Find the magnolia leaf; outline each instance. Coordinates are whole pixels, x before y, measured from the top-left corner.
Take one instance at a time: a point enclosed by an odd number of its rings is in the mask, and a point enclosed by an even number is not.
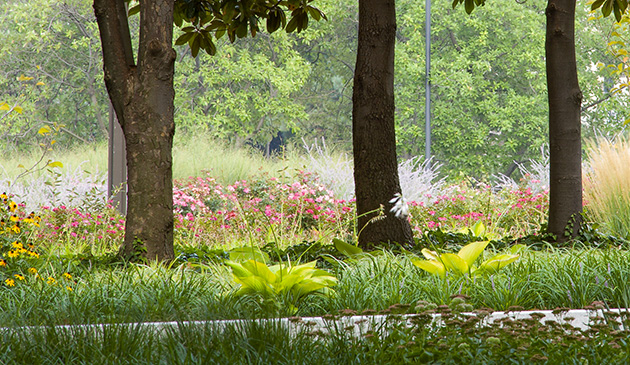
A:
[[[17,80],[20,81],[28,81],[33,79],[33,77],[27,77],[22,74],[22,75],[19,76]]]
[[[18,164],[19,165],[16,167],[21,168],[25,169],[25,166],[22,164]]]
[[[0,110],[5,110],[7,111],[11,109],[9,105],[5,102],[5,103],[0,104]]]
[[[41,82],[37,82],[36,85],[39,86],[44,86],[45,84],[46,83],[39,81]]]
[[[47,166],[53,168],[63,168],[63,164],[61,162],[57,161],[50,161],[52,162],[48,162]]]
[[[446,271],[445,267],[441,262],[433,260],[412,260],[412,263],[416,266],[432,274],[437,275],[444,277]]]
[[[45,127],[41,127],[38,131],[38,134],[43,135],[51,132],[51,129],[47,126],[43,126]]]
[[[446,253],[439,256],[442,262],[446,268],[459,274],[465,274],[469,272],[469,267],[470,267],[464,259],[458,255],[451,253]]]
[[[16,106],[12,109],[15,111],[20,114],[22,114],[23,110],[23,108],[19,106]]]
[[[479,241],[477,242],[473,242],[461,248],[457,256],[459,256],[462,260],[466,262],[467,266],[472,266],[473,264],[489,243],[489,241]]]

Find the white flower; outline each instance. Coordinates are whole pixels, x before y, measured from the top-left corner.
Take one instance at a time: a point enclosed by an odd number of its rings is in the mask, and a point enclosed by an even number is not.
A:
[[[394,213],[397,218],[407,218],[409,215],[409,208],[405,200],[400,193],[396,193],[394,198],[388,202],[395,205],[390,209],[390,212]]]

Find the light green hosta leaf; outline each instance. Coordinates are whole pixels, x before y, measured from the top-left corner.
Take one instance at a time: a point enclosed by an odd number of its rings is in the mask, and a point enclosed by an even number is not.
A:
[[[451,253],[445,253],[440,256],[440,258],[445,267],[449,270],[451,270],[459,274],[465,274],[469,272],[469,266],[465,260],[458,255]]]
[[[267,265],[258,261],[248,260],[242,264],[243,267],[251,272],[252,274],[261,278],[268,283],[272,284],[276,282],[277,278],[275,274],[271,271]]]
[[[429,249],[425,248],[423,248],[421,252],[426,259],[431,260],[439,260],[439,258],[438,254],[434,251],[430,251]]]
[[[234,278],[234,280],[239,284],[241,284],[241,288],[236,292],[236,295],[260,294],[266,297],[272,296],[276,294],[275,290],[265,281],[259,277],[255,276],[246,276],[248,277]]]
[[[477,241],[479,242],[474,242],[462,247],[457,255],[460,258],[468,265],[466,266],[470,268],[489,243],[489,241]],[[465,271],[468,272],[468,270]]]
[[[500,254],[495,256],[492,258],[482,263],[479,269],[484,272],[489,274],[497,272],[497,271],[515,261],[519,258],[519,255],[504,254]]]
[[[437,275],[444,277],[446,271],[445,267],[441,262],[434,260],[413,260],[412,263],[416,266],[432,274]]]
[[[230,261],[239,262],[243,262],[248,260],[252,260],[266,263],[269,262],[269,255],[258,248],[248,247],[240,247],[232,250],[228,253]]]
[[[232,270],[233,275],[235,278],[238,277],[243,277],[252,276],[253,274],[239,263],[228,261],[226,261],[226,265],[228,265]]]

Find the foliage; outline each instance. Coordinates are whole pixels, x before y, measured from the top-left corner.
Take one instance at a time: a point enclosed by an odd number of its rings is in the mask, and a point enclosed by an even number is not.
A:
[[[325,271],[315,267],[316,261],[301,264],[281,263],[276,265],[268,266],[264,263],[253,260],[248,260],[242,263],[227,260],[226,264],[232,269],[234,281],[241,286],[233,295],[240,296],[253,296],[260,297],[264,308],[273,312],[274,307],[289,306],[285,309],[291,314],[297,313],[299,304],[306,296],[318,293],[328,295],[335,293],[329,288],[337,284],[337,279]]]
[[[475,262],[489,243],[489,241],[477,241],[466,245],[460,249],[457,254],[449,253],[445,253],[439,254],[426,248],[421,251],[427,260],[416,260],[412,261],[414,265],[430,273],[445,277],[447,272],[452,272],[456,275],[467,275],[472,276],[493,274],[509,264],[517,260],[520,255],[508,254],[498,254],[485,261],[478,266],[474,266]]]

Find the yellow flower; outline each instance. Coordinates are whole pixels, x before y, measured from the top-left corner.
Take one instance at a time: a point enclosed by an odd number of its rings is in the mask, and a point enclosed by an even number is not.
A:
[[[14,277],[19,280],[21,281],[25,280],[25,277],[23,275],[19,274],[15,274]]]
[[[66,273],[63,274],[63,277],[68,280],[72,280],[72,278],[71,274],[70,274],[66,272]]]
[[[6,201],[5,202],[5,204],[7,199],[8,201],[8,194],[7,196],[6,192],[2,192],[4,193],[0,194],[0,200]]]
[[[32,257],[39,258],[39,254],[33,251],[27,251],[27,254]]]
[[[6,285],[10,287],[16,286],[15,285],[15,281],[12,279],[6,279],[5,282]]]
[[[10,220],[14,222],[18,222],[20,220],[18,216],[15,214],[13,214],[10,218]]]
[[[28,269],[28,272],[31,274],[37,274],[37,269],[32,267]]]
[[[13,212],[17,209],[17,204],[13,201],[11,201],[8,206],[10,211]]]
[[[66,289],[69,291],[73,291],[73,290],[70,286],[66,286]]]
[[[16,241],[15,240],[12,244],[13,247],[17,249],[23,249],[23,246],[21,242]]]
[[[19,256],[19,252],[17,251],[12,250],[8,252],[8,257],[10,258],[14,258]]]
[[[56,284],[56,280],[52,277],[48,277],[47,280],[47,284],[51,285],[55,285]]]
[[[6,267],[6,261],[4,259],[0,259],[0,267]]]
[[[16,233],[20,233],[21,230],[19,226],[19,222],[15,222],[17,223],[12,227],[10,229],[11,232]]]

